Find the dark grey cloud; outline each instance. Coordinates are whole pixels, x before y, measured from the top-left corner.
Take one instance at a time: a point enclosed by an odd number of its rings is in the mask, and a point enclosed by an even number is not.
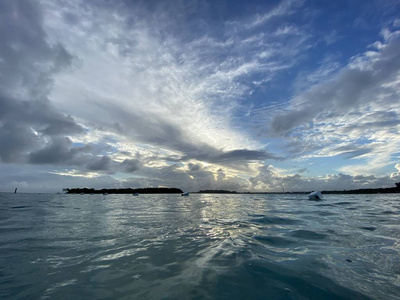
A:
[[[0,87],[5,88],[18,84],[29,89],[36,96],[41,96],[43,86],[48,84],[48,73],[54,72],[70,64],[72,58],[62,45],[58,44],[54,45],[49,45],[46,40],[46,35],[43,29],[43,18],[40,6],[37,1],[25,0],[27,1],[2,1],[0,5],[0,36],[2,40],[0,47],[0,57],[2,61],[0,65]]]
[[[307,167],[303,168],[302,168],[297,171],[299,173],[306,173],[308,169],[307,168]]]
[[[102,147],[98,144],[94,145],[74,145],[72,141],[67,137],[54,137],[45,147],[28,155],[28,163],[33,164],[47,165],[72,166],[82,170],[83,174],[88,171],[104,172],[110,174],[117,172],[122,172],[131,173],[139,170],[142,165],[142,163],[139,158],[130,159],[126,159],[122,162],[114,161],[110,156],[98,154],[108,147]]]
[[[181,161],[188,161],[192,159],[220,165],[237,170],[245,171],[250,169],[249,164],[253,162],[259,161],[263,161],[271,159],[275,160],[280,158],[275,155],[268,152],[269,151],[261,150],[237,149],[238,150],[225,151],[218,149],[213,148],[206,146],[202,147],[199,144],[194,151],[187,151],[184,156],[179,159]],[[193,168],[198,168],[197,166],[193,166]]]
[[[47,57],[51,56],[51,49],[44,40],[45,34],[41,25],[42,21],[41,13],[37,5],[34,5],[32,1],[2,1],[0,4],[0,35],[2,42],[0,45],[0,57],[2,61],[0,66],[1,70],[1,79],[0,83],[3,88],[13,85],[23,77],[23,80],[27,82],[37,82],[38,77],[34,66],[35,62],[40,63],[46,63]]]
[[[97,157],[93,158],[86,166],[87,169],[91,171],[108,171],[111,169],[113,161],[109,156],[103,155],[105,156]]]
[[[374,147],[367,145],[357,145],[356,143],[352,143],[344,146],[338,147],[333,149],[333,152],[335,152],[345,156],[346,158],[350,159],[358,157],[364,155],[373,151]]]
[[[199,171],[203,169],[202,165],[201,164],[197,164],[189,163],[188,166],[190,171],[193,172]]]
[[[165,147],[169,149],[181,149],[194,148],[187,140],[182,129],[165,118],[155,113],[148,112],[144,113],[140,111],[132,110],[127,110],[123,107],[118,106],[113,103],[115,102],[110,100],[108,101],[100,101],[95,104],[99,111],[104,111],[113,116],[118,116],[118,122],[110,124],[110,123],[99,121],[101,125],[101,129],[106,128],[120,134],[127,136],[133,136],[135,140],[153,145]],[[92,102],[96,102],[95,98]]]
[[[265,151],[256,150],[238,149],[239,150],[235,150],[224,152],[213,157],[210,157],[210,161],[213,162],[218,162],[220,163],[227,162],[253,161],[271,159],[276,159],[277,157]]]
[[[28,157],[28,162],[34,164],[61,164],[66,165],[70,164],[75,160],[76,154],[80,152],[80,148],[73,148],[72,142],[69,138],[65,137],[66,138],[55,138],[50,141],[46,147],[35,152],[31,152]]]
[[[37,100],[33,99],[27,100],[22,100],[0,91],[0,106],[1,110],[0,115],[0,120],[2,124],[15,124],[33,129],[39,133],[49,136],[57,136],[70,134],[83,133],[83,128],[79,125],[78,125],[72,117],[58,112],[46,98]]]
[[[19,162],[44,163],[65,161],[70,159],[73,153],[63,152],[66,140],[62,138],[66,135],[80,133],[84,130],[72,117],[58,112],[56,108],[52,106],[47,97],[51,88],[53,75],[71,64],[72,57],[61,44],[49,45],[46,39],[46,35],[42,27],[43,19],[38,3],[33,1],[1,1],[0,6],[0,64],[0,137],[1,141],[0,154],[0,160],[4,162]],[[52,144],[49,149],[39,151],[46,143]],[[59,159],[55,155],[60,155]]]
[[[228,151],[224,151],[219,149],[212,148],[207,146],[201,147],[201,145],[197,145],[196,151],[189,151],[185,153],[187,154],[179,159],[182,161],[187,161],[191,159],[195,159],[201,161],[221,165],[235,170],[248,171],[250,170],[250,163],[258,161],[263,161],[271,159],[275,160],[281,158],[264,150],[258,150],[240,149]]]
[[[20,126],[17,122],[13,123],[8,122],[6,123],[0,122],[0,161],[9,163],[14,162],[18,162],[22,163],[26,161],[25,155],[31,150],[31,148],[39,145],[39,142],[35,134],[28,127],[24,126]]]
[[[124,172],[128,173],[132,173],[140,169],[141,165],[142,165],[140,160],[138,159],[126,159],[121,163],[121,167]]]

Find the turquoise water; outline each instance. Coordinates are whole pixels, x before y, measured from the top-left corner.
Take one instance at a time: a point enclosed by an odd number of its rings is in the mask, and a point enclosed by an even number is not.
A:
[[[0,299],[400,299],[400,195],[326,195],[323,202],[308,201],[306,195],[217,195],[191,194],[188,198],[177,195],[96,195],[0,194]]]

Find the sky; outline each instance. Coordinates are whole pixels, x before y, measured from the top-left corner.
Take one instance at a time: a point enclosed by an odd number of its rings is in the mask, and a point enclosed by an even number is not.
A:
[[[322,0],[242,1],[170,0],[116,1],[1,0],[0,8],[0,192],[13,192],[16,186],[20,192],[55,192],[74,187],[107,188],[174,187],[193,192],[205,189],[219,189],[258,192],[278,192],[393,187],[400,179],[400,0]]]

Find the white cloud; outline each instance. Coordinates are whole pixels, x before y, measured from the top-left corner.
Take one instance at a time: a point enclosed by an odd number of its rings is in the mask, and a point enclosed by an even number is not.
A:
[[[74,47],[74,53],[82,62],[82,66],[72,72],[57,76],[51,100],[61,109],[74,115],[82,122],[91,123],[110,129],[116,123],[137,142],[143,141],[144,135],[162,139],[175,138],[159,128],[159,120],[184,134],[188,143],[206,143],[214,147],[232,149],[251,146],[251,141],[229,128],[229,118],[231,107],[235,106],[235,100],[246,90],[236,79],[258,67],[248,63],[218,66],[213,64],[214,70],[205,76],[198,72],[203,66],[185,57],[180,60],[175,48],[181,47],[173,39],[161,40],[153,33],[152,24],[146,24],[143,19],[137,27],[126,29],[124,24],[120,24],[120,17],[117,22],[111,20],[106,24],[113,28],[112,33],[92,28],[84,30],[76,24],[65,33],[62,15],[55,15],[60,18],[49,23],[60,28],[52,34],[54,39],[62,37],[64,41],[70,42],[67,46]],[[110,39],[114,39],[111,54],[108,46]],[[79,19],[83,17],[79,11],[72,11]],[[99,14],[103,16],[104,12],[102,8],[98,8]],[[120,118],[119,114],[125,111],[125,117]],[[130,44],[128,49],[123,48],[125,43]],[[213,106],[217,106],[219,110],[212,110]],[[50,14],[49,19],[56,17]],[[84,43],[87,39],[90,43]]]
[[[390,178],[396,182],[400,182],[400,163],[397,163],[394,167],[397,171],[398,172],[394,172],[390,174]]]
[[[337,30],[333,30],[330,34],[325,35],[323,39],[327,45],[330,45],[340,40],[342,37],[338,35],[338,34]]]
[[[272,8],[271,10],[266,13],[257,15],[254,21],[251,22],[248,26],[248,28],[252,28],[260,26],[264,24],[272,19],[276,17],[289,15],[292,14],[295,9],[302,5],[304,1],[302,0],[285,0],[281,2],[277,5],[278,6]]]
[[[364,188],[394,187],[394,177],[386,175],[381,176],[367,175],[350,175],[341,173],[337,174],[331,174],[315,177],[306,177],[299,174],[287,175],[281,172],[270,165],[271,166],[265,166],[259,169],[260,173],[256,176],[249,179],[252,184],[251,191],[261,191],[282,192],[283,188],[287,192],[297,192],[302,191],[304,192],[316,190],[326,190],[330,191],[335,190],[348,190]]]
[[[386,42],[390,42],[396,40],[400,35],[400,30],[393,31],[388,28],[385,28],[381,30],[381,34]]]

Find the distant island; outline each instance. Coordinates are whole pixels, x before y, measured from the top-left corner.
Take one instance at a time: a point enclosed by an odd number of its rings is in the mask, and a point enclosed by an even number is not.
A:
[[[138,188],[134,189],[130,188],[120,189],[102,189],[98,190],[91,188],[65,188],[62,190],[68,194],[136,194],[134,193],[143,194],[181,194],[184,192],[177,188],[166,188]]]
[[[386,188],[373,188],[367,189],[345,190],[340,191],[336,190],[331,191],[327,190],[322,190],[321,193],[324,194],[368,194],[391,193],[400,193],[400,182],[395,183],[396,187]],[[222,190],[201,190],[197,193],[220,194],[307,194],[312,191],[286,192],[242,192]]]
[[[395,187],[387,188],[374,188],[364,189],[348,190],[336,191],[338,190],[330,191],[321,191],[321,193],[326,194],[370,194],[389,193],[400,193],[400,182],[396,183],[395,182]]]
[[[330,194],[370,194],[389,193],[400,193],[400,183],[396,183],[396,187],[388,188],[380,188],[360,189],[353,190],[335,191],[321,191],[321,193]]]

